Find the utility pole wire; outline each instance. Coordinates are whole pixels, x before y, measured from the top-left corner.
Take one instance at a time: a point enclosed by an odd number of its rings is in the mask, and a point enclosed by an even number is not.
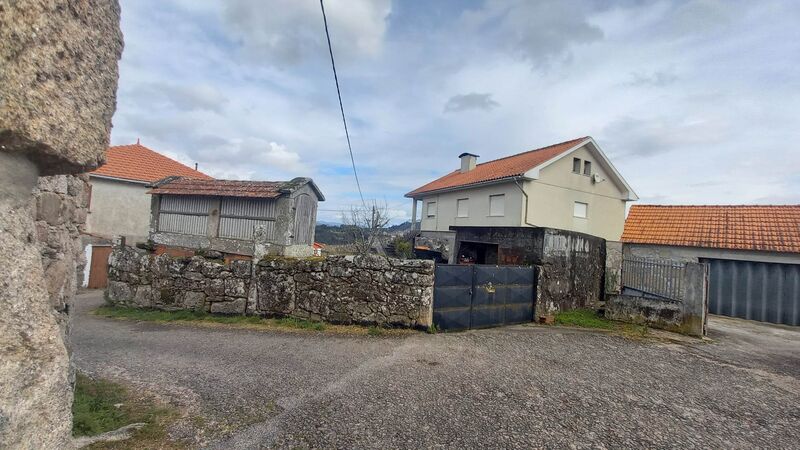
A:
[[[366,210],[366,205],[361,188],[357,172],[352,148],[346,121],[336,68],[332,48],[331,41],[329,33],[327,20],[324,7],[323,0],[320,0],[320,4],[323,18],[327,42],[336,86],[337,94],[347,142],[349,152],[354,176],[362,204],[362,205]]]

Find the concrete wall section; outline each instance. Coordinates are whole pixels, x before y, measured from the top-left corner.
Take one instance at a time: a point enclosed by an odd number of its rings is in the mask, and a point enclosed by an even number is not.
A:
[[[151,196],[146,193],[148,189],[144,183],[130,182],[106,179],[90,176],[91,190],[91,200],[87,222],[87,232],[96,236],[110,239],[118,235],[125,236],[127,241],[131,244],[138,242],[145,242],[148,236],[150,217]]]
[[[681,300],[669,300],[630,295],[609,295],[606,300],[605,315],[609,319],[642,324],[698,337],[706,335],[706,324],[708,309],[707,287],[708,279],[708,268],[706,264],[700,263],[686,263],[682,283],[683,291]]]
[[[608,294],[615,294],[621,292],[621,274],[623,258],[623,246],[621,242],[613,241],[606,241],[606,256],[605,279],[605,292]]]
[[[450,231],[450,226],[497,226],[502,227],[522,225],[522,195],[520,189],[512,182],[501,183],[449,192],[424,197],[420,203],[421,231]],[[500,216],[490,216],[489,211],[489,203],[491,195],[504,195],[504,214]],[[457,205],[459,199],[466,199],[467,217],[458,217]],[[436,202],[435,212],[433,216],[429,215],[429,203]]]
[[[687,247],[647,244],[638,244],[624,243],[624,254],[637,257],[645,258],[666,259],[683,262],[698,262],[701,258],[714,259],[722,259],[774,263],[800,264],[800,254],[738,250],[733,250],[695,247]]]
[[[605,262],[605,243],[604,239],[563,230],[543,229],[543,246],[537,291],[536,316],[540,317],[559,311],[580,308],[596,308],[599,301],[603,298]]]

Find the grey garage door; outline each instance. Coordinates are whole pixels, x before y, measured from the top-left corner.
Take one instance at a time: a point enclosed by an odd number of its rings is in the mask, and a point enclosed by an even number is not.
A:
[[[710,264],[709,287],[709,313],[788,325],[800,325],[800,265],[727,260],[710,259],[703,261]]]
[[[490,265],[437,265],[435,273],[433,322],[440,330],[458,330],[489,327],[528,322],[533,320],[533,310],[535,294],[535,267],[498,266]]]

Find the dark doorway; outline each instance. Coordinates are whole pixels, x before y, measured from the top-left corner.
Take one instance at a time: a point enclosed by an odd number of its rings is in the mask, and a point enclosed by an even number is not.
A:
[[[496,265],[498,261],[498,244],[463,241],[460,243],[458,256],[457,260],[458,264],[481,264]]]

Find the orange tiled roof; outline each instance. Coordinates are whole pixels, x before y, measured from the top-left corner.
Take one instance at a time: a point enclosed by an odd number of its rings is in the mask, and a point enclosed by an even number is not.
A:
[[[502,179],[520,176],[531,169],[572,148],[589,137],[584,137],[510,156],[479,164],[471,171],[464,173],[456,170],[440,178],[422,186],[406,194],[405,197],[412,197],[424,193],[464,186]]]
[[[184,165],[138,143],[137,144],[116,146],[109,147],[106,153],[106,163],[89,174],[144,182],[154,182],[169,176],[179,176],[198,179],[214,179],[209,176]]]
[[[637,243],[744,250],[751,250],[800,253],[800,205],[765,205],[699,206],[633,205],[626,220],[621,240],[626,243]]]

